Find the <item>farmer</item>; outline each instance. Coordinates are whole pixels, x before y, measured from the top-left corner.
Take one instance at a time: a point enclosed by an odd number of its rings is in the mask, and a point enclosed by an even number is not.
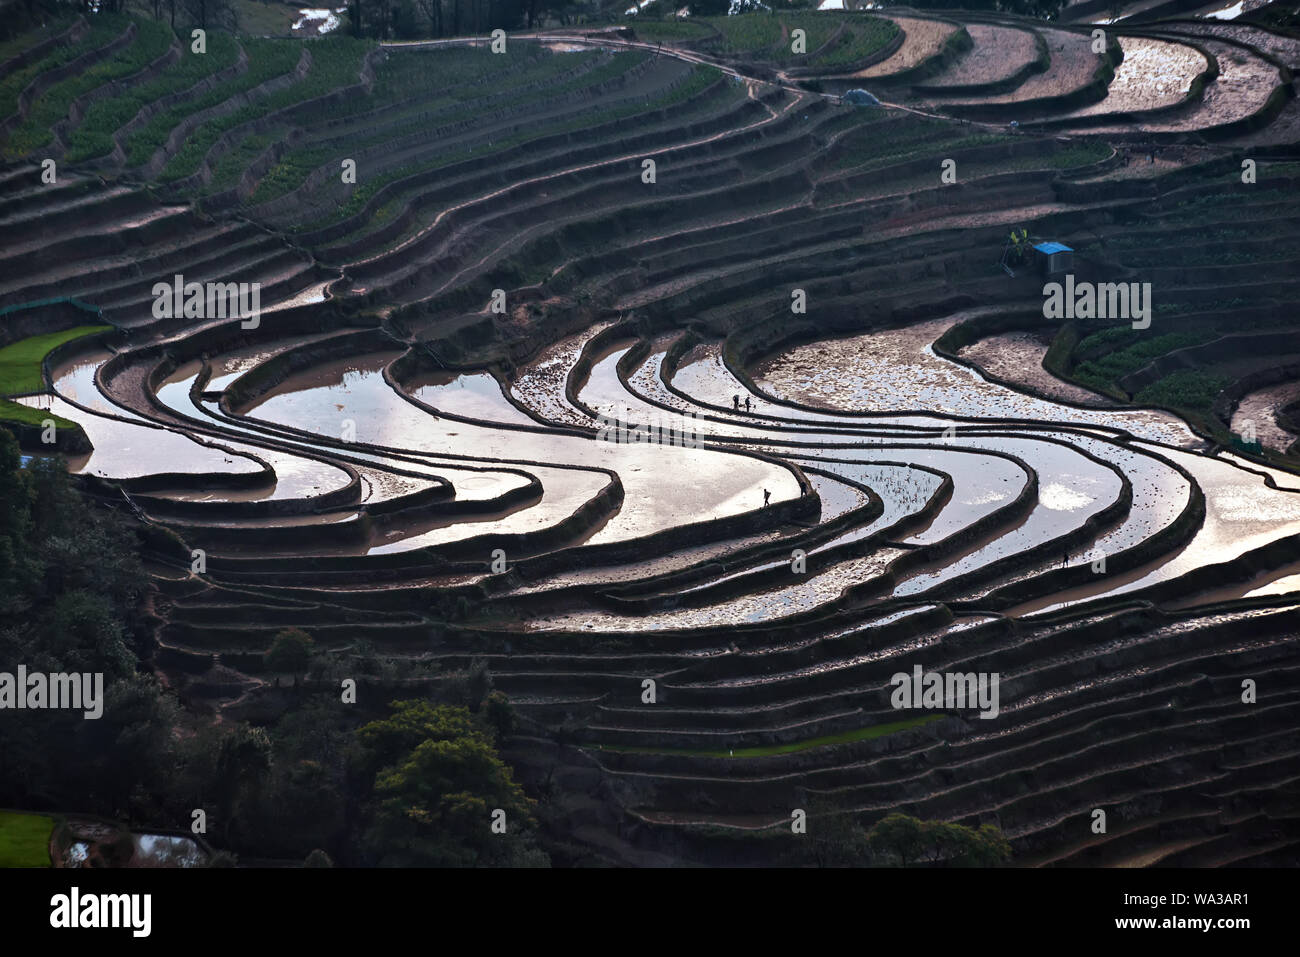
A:
[[[751,400],[748,395],[745,400],[745,407],[747,414],[750,410],[751,406]]]
[[[739,398],[738,394],[733,394],[733,405],[735,410],[739,412]]]
[[[764,498],[763,505],[764,507],[768,507],[770,498],[770,491],[766,489],[763,489],[763,494]]]

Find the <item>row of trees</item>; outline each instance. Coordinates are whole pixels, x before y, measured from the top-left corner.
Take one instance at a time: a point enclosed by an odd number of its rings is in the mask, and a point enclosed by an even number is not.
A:
[[[852,813],[840,813],[831,802],[811,801],[809,809],[809,846],[806,862],[821,867],[861,866],[910,867],[994,867],[1010,862],[1012,849],[999,829],[990,824],[973,827],[942,821],[927,821],[896,811],[876,822],[870,829],[864,829]]]

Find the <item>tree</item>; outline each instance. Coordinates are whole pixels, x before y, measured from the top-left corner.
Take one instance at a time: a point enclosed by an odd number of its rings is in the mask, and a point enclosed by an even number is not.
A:
[[[910,861],[916,861],[924,851],[925,839],[922,822],[914,817],[894,812],[875,824],[868,835],[868,841],[873,851],[898,859],[902,867],[908,867]]]
[[[267,669],[273,672],[285,672],[299,674],[306,672],[309,667],[314,647],[314,641],[306,632],[295,628],[281,630],[274,638],[271,646],[264,658]]]
[[[532,843],[533,801],[527,797],[495,750],[489,734],[466,708],[421,701],[393,702],[393,715],[365,725],[357,732],[366,766],[375,768],[373,822],[368,836],[378,864],[403,866],[470,866],[480,864],[545,863]],[[494,833],[491,822],[498,812],[504,813],[505,833]]]
[[[982,867],[999,866],[1008,862],[1012,855],[1012,847],[998,827],[986,823],[973,833],[973,838],[967,842],[964,854],[960,860],[961,866]]]
[[[310,852],[305,859],[304,863],[304,867],[311,868],[332,868],[334,865],[333,861],[327,853],[318,848]]]
[[[517,723],[517,716],[508,698],[502,691],[491,691],[484,700],[483,711],[485,719],[495,732],[498,743],[513,733]]]
[[[923,861],[935,866],[990,867],[1005,863],[1011,858],[1011,847],[997,827],[986,823],[977,829],[945,821],[923,821],[911,816],[895,812],[876,823],[868,836],[872,849],[903,866]]]
[[[244,809],[253,804],[271,767],[271,748],[269,738],[264,730],[243,723],[227,727],[223,725],[217,732],[219,741],[216,752],[210,791],[213,795],[218,818],[222,823],[224,841],[229,844],[232,828]]]

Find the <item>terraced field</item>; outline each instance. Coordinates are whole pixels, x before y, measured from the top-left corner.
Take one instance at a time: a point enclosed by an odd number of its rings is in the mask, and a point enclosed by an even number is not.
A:
[[[515,33],[499,55],[483,39],[404,44],[212,36],[204,61],[151,20],[88,18],[46,29],[47,52],[0,63],[5,165],[0,172],[0,302],[9,422],[32,453],[48,453],[46,419],[86,493],[135,517],[150,541],[157,667],[193,708],[262,721],[276,708],[263,654],[286,625],[304,629],[339,663],[377,655],[402,687],[433,689],[480,660],[523,720],[506,753],[528,789],[548,788],[546,826],[555,839],[610,863],[758,863],[792,859],[791,810],[813,806],[870,823],[891,812],[1001,827],[1022,865],[1293,864],[1299,861],[1300,529],[1295,142],[1276,143],[1293,83],[1282,37],[1182,21],[1110,36],[1095,54],[1089,30],[1016,19],[807,13],[807,55],[784,52],[799,19],[632,26],[634,36]],[[1044,318],[1042,276],[998,267],[1009,228],[1073,246],[1080,280],[1151,283],[1150,323]],[[970,706],[900,712],[890,682],[914,670],[1000,675],[997,716]],[[248,284],[260,297],[253,314],[226,312],[171,290],[182,282]],[[878,92],[883,106],[853,109],[827,94],[856,86]],[[1095,807],[1111,814],[1108,835],[1090,830]]]

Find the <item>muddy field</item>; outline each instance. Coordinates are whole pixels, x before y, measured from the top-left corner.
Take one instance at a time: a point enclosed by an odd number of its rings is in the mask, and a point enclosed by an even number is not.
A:
[[[1288,382],[1266,387],[1247,394],[1238,403],[1231,420],[1232,431],[1239,436],[1253,432],[1258,441],[1266,447],[1283,452],[1299,438],[1283,429],[1276,421],[1276,413],[1287,405],[1300,401],[1300,383]]]
[[[1051,341],[1051,335],[1020,331],[986,337],[960,351],[961,356],[996,379],[1024,387],[1034,393],[1074,404],[1104,407],[1113,406],[1113,401],[1096,393],[1056,378],[1043,368],[1042,361]]]

